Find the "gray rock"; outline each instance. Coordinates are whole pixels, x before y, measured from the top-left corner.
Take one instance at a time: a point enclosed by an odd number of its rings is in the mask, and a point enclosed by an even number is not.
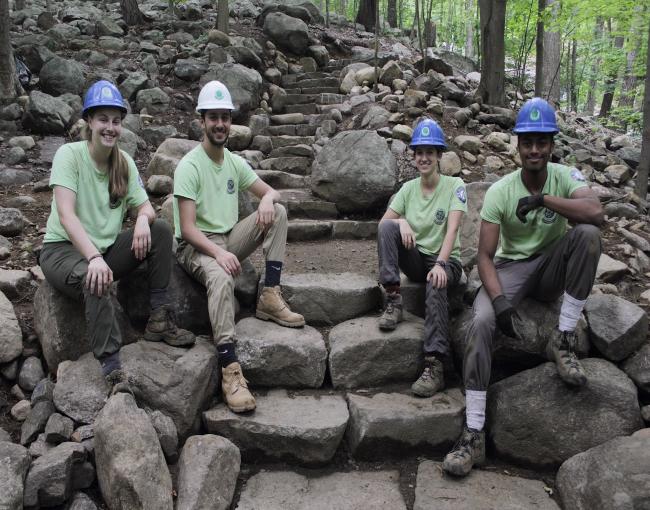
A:
[[[6,379],[13,382],[17,379],[18,373],[18,359],[14,359],[14,360],[1,366],[0,367],[0,374]]]
[[[505,510],[535,509],[544,510],[559,510],[558,505],[548,496],[544,482],[500,473],[474,469],[467,477],[457,478],[445,476],[440,463],[428,460],[419,464],[418,469],[413,510],[455,510],[460,509]]]
[[[28,417],[22,425],[21,430],[21,439],[20,441],[22,445],[27,445],[36,439],[40,433],[44,431],[46,425],[49,418],[55,411],[54,404],[49,401],[40,401],[34,405]]]
[[[30,392],[35,388],[39,381],[43,379],[45,375],[40,359],[34,356],[29,356],[24,362],[19,373],[18,382],[19,386],[24,390]]]
[[[15,299],[19,297],[22,289],[23,292],[29,284],[32,278],[29,271],[18,270],[0,269],[0,290],[10,299]]]
[[[296,395],[289,398],[285,390],[271,390],[268,394],[256,397],[256,413],[246,415],[233,413],[223,404],[203,413],[203,421],[208,432],[226,437],[239,446],[243,453],[252,455],[261,452],[266,456],[278,459],[291,458],[307,464],[327,463],[332,458],[343,436],[348,420],[348,410],[344,399],[336,395],[321,394],[317,396],[306,396]]]
[[[102,18],[96,22],[96,32],[98,36],[107,36],[122,37],[124,33],[123,29],[114,21],[108,18]]]
[[[82,492],[76,492],[72,497],[66,509],[67,510],[97,510],[97,506],[95,504],[92,499]]]
[[[491,183],[485,182],[474,182],[466,184],[467,201],[471,205],[464,216],[460,231],[461,241],[461,260],[464,266],[469,266],[474,265],[476,261],[481,219],[480,215],[486,191],[490,187]]]
[[[473,154],[479,154],[481,150],[482,144],[481,140],[478,137],[469,135],[459,135],[454,139],[454,143],[459,149],[468,151]]]
[[[366,113],[361,122],[361,126],[363,129],[374,130],[387,125],[390,114],[388,111],[380,106],[371,106]]]
[[[13,168],[5,168],[0,170],[0,185],[3,186],[20,185],[28,183],[32,180],[32,172],[28,170],[24,170]]]
[[[32,406],[33,405],[40,401],[53,401],[53,396],[55,385],[53,381],[48,378],[42,378],[38,383],[32,392],[31,399]]]
[[[619,437],[572,457],[562,464],[557,474],[556,483],[557,490],[564,508],[579,510],[642,509],[648,502],[648,486],[647,479],[650,472],[650,436],[635,436],[629,437]]]
[[[325,67],[329,62],[329,53],[326,47],[321,45],[313,45],[308,47],[308,52],[310,56],[314,59],[319,67]]]
[[[178,495],[176,503],[176,510],[188,510],[200,508],[208,508],[216,510],[226,510],[230,508],[240,468],[241,459],[239,449],[231,442],[225,438],[209,434],[191,436],[185,443],[178,465]]]
[[[617,296],[606,294],[590,296],[585,306],[585,311],[589,325],[590,338],[598,350],[608,359],[615,361],[619,361],[627,357],[646,341],[648,326],[648,320],[645,311],[637,305]]]
[[[623,363],[622,368],[625,372],[634,382],[641,392],[650,395],[650,343],[645,343],[639,350],[631,356]]]
[[[81,64],[74,60],[70,60],[55,56],[44,64],[39,74],[39,84],[43,92],[55,96],[59,96],[65,93],[71,93],[77,95],[83,94],[85,83],[84,69]]]
[[[395,190],[397,165],[394,155],[390,151],[387,142],[375,132],[367,131],[346,131],[338,134],[325,145],[314,161],[311,174],[312,190],[317,196],[336,203],[338,210],[344,213],[359,212],[385,204]]]
[[[459,390],[453,389],[436,394],[432,399],[423,399],[398,393],[380,393],[370,397],[348,393],[348,401],[350,416],[349,424],[346,434],[351,453],[356,457],[375,457],[379,454],[384,455],[389,451],[402,454],[406,451],[413,450],[420,454],[424,451],[447,451],[460,435],[464,421],[464,413],[465,405],[463,396]]]
[[[290,471],[262,471],[249,479],[244,486],[236,510],[254,510],[262,508],[266,510],[296,510],[301,509],[320,510],[339,509],[354,510],[375,509],[406,510],[406,506],[399,487],[400,477],[398,471],[359,471],[341,472],[310,477]]]
[[[228,140],[228,149],[235,151],[239,151],[244,150],[248,148],[251,142],[252,138],[252,132],[248,126],[231,125],[230,134]]]
[[[161,196],[170,194],[173,190],[173,178],[166,175],[152,175],[147,181],[146,189],[151,195]]]
[[[92,353],[86,353],[76,361],[63,361],[58,366],[57,381],[53,394],[54,403],[58,410],[79,423],[89,424],[93,422],[106,401],[109,389],[102,374],[99,362],[93,357]]]
[[[274,12],[265,17],[263,29],[265,34],[269,36],[272,41],[279,46],[297,55],[304,55],[307,51],[309,44],[309,33],[307,24],[303,21],[280,12]]]
[[[137,135],[124,126],[119,139],[120,148],[129,154],[133,159],[138,149],[138,145],[143,145],[142,139]]]
[[[23,126],[35,133],[40,134],[64,134],[66,130],[70,125],[72,121],[74,112],[72,108],[62,100],[36,90],[30,92],[28,105],[23,120]]]
[[[58,413],[53,413],[49,418],[45,428],[45,439],[48,443],[57,445],[66,441],[69,441],[74,429],[74,424],[71,419]]]
[[[188,59],[178,59],[175,64],[174,69],[174,74],[182,80],[190,82],[196,82],[208,69],[208,64],[196,59],[190,58]]]
[[[199,141],[171,138],[164,141],[158,148],[154,154],[146,170],[146,175],[165,175],[173,178],[174,171],[181,158],[191,150],[198,145]]]
[[[622,159],[628,164],[631,168],[636,169],[640,161],[641,153],[641,149],[634,147],[624,147],[617,150],[615,154]]]
[[[650,242],[643,237],[639,235],[629,231],[623,228],[617,228],[617,232],[622,235],[623,238],[633,246],[645,252],[650,252]]]
[[[8,363],[17,358],[22,352],[23,347],[22,342],[22,333],[12,304],[2,291],[0,294],[0,364]]]
[[[337,325],[329,333],[330,354],[329,365],[333,388],[349,388],[375,386],[396,381],[415,381],[420,374],[423,362],[422,346],[423,330],[423,321],[416,317],[408,316],[394,331],[384,332],[378,329],[378,317],[359,317]]]
[[[231,94],[235,109],[233,112],[233,120],[236,122],[241,120],[243,121],[249,112],[254,110],[260,105],[260,98],[262,91],[262,78],[258,71],[244,66],[240,64],[230,63],[214,64],[210,66],[210,71],[203,75],[199,82],[201,86],[212,80],[218,80],[225,84]]]
[[[52,449],[58,445],[53,445],[46,442],[44,433],[40,433],[37,438],[29,447],[29,452],[33,460],[44,455]]]
[[[368,312],[377,308],[380,298],[380,291],[375,280],[369,277],[353,273],[341,273],[339,274],[296,274],[283,276],[282,287],[283,295],[291,309],[303,315],[307,323],[317,325],[333,325]]]
[[[10,413],[12,417],[17,421],[22,422],[26,420],[29,415],[31,411],[31,405],[29,400],[21,400],[15,404],[11,409]]]
[[[583,388],[568,388],[559,377],[554,363],[546,363],[503,380],[491,386],[488,395],[487,417],[489,433],[498,455],[523,464],[539,467],[556,466],[576,454],[603,443],[617,436],[630,434],[643,426],[635,387],[628,377],[614,365],[604,360],[592,358],[581,360],[589,381]]]
[[[0,427],[0,442],[13,442],[11,437],[9,433],[5,430]]]
[[[172,481],[155,431],[145,411],[138,408],[133,397],[128,394],[121,393],[111,397],[97,418],[94,429],[95,433],[95,452],[98,481],[104,501],[110,501],[114,509],[153,508],[163,510],[172,510]]]
[[[5,163],[9,165],[13,165],[22,163],[26,161],[27,157],[24,150],[20,147],[11,147],[7,153],[5,159]]]
[[[124,99],[131,101],[135,100],[138,91],[148,88],[149,80],[148,76],[144,73],[138,72],[132,72],[134,73],[129,73],[125,80],[119,85],[119,89]],[[133,131],[137,132],[139,131],[135,130]]]
[[[620,261],[613,259],[605,253],[601,254],[597,268],[596,279],[603,282],[613,283],[619,281],[624,275],[629,273],[631,271],[626,264]]]
[[[0,470],[0,507],[7,510],[23,510],[23,504],[24,481],[30,465],[31,458],[27,449],[22,446],[4,440],[0,440]]]
[[[250,317],[238,322],[235,329],[238,357],[247,378],[253,386],[269,386],[320,388],[324,380],[327,360],[327,351],[321,332],[309,326],[300,329],[290,330],[271,322],[266,322]]]
[[[161,89],[157,87],[149,89],[144,89],[137,92],[136,97],[136,107],[138,111],[145,109],[148,114],[153,115],[158,115],[167,112],[170,102],[170,97]]]
[[[0,207],[0,235],[11,236],[19,235],[23,230],[25,221],[23,216],[19,209]]]
[[[143,140],[149,145],[157,147],[167,139],[177,137],[179,134],[175,127],[171,125],[154,126],[150,125],[142,129],[141,135]]]
[[[448,151],[443,153],[440,158],[440,172],[444,175],[456,176],[460,176],[462,169],[462,164],[460,158],[456,153],[452,151]]]
[[[176,463],[178,459],[178,436],[176,427],[172,419],[160,411],[157,410],[150,413],[149,416],[152,424],[156,432],[165,457],[170,464]]]

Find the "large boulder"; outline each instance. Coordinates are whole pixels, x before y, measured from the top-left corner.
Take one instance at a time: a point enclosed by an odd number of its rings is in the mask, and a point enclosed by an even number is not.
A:
[[[212,64],[209,71],[201,77],[199,84],[202,86],[209,81],[214,80],[218,80],[225,84],[228,89],[231,93],[235,109],[233,112],[233,121],[244,120],[248,113],[256,109],[260,103],[260,98],[262,91],[262,78],[258,71],[244,66],[240,64],[225,63],[223,64]]]
[[[82,66],[75,60],[70,60],[55,56],[44,64],[39,74],[39,85],[43,92],[55,96],[59,96],[66,93],[70,93],[78,95],[82,94],[85,85],[84,70]]]
[[[39,91],[35,90],[30,92],[28,105],[22,121],[24,126],[32,132],[39,134],[64,134],[66,130],[70,125],[72,121],[74,112],[72,108],[64,101]]]
[[[147,167],[145,175],[149,176],[154,175],[163,175],[173,177],[177,165],[184,155],[201,143],[196,141],[174,138],[168,138],[158,147]]]
[[[541,467],[557,466],[574,455],[606,442],[615,437],[630,434],[643,426],[636,388],[630,379],[614,365],[606,360],[592,358],[581,360],[589,381],[582,388],[569,388],[560,378],[554,363],[546,363],[537,367],[517,374],[491,386],[488,392],[487,418],[489,434],[498,455],[526,465]]]
[[[563,463],[557,474],[556,487],[564,508],[578,510],[642,509],[647,507],[650,496],[650,435],[636,434],[630,437],[619,437],[572,457]]]
[[[645,343],[639,350],[631,356],[623,363],[622,368],[638,387],[640,391],[647,395],[650,395],[650,343]]]
[[[397,164],[395,157],[391,152],[386,140],[373,131],[346,131],[338,134],[327,143],[319,153],[313,164],[311,179],[313,193],[329,201],[335,202],[340,212],[347,213],[360,212],[383,206],[394,192],[396,181]]]
[[[24,482],[31,461],[31,457],[27,449],[22,446],[6,441],[0,441],[0,476],[0,508],[8,510],[23,510],[23,504]]]
[[[103,499],[108,502],[111,510],[147,509],[172,510],[172,481],[155,431],[145,411],[138,408],[132,395],[122,393],[111,397],[97,418],[94,427],[94,440],[97,475]]]
[[[0,364],[9,363],[21,355],[23,349],[22,338],[22,333],[12,304],[2,291],[0,294]]]
[[[265,34],[269,36],[274,43],[283,48],[297,55],[305,55],[309,46],[309,31],[306,23],[300,19],[288,15],[280,12],[270,13],[265,19],[263,29]]]
[[[151,115],[157,115],[167,113],[171,99],[163,90],[156,86],[155,88],[139,90],[136,95],[136,105],[137,111],[146,110],[147,113]]]

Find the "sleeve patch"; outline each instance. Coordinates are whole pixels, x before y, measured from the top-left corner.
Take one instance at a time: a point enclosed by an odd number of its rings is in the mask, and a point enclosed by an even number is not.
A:
[[[585,177],[583,175],[579,170],[574,168],[575,169],[572,169],[570,174],[571,178],[575,181],[583,182],[585,181]]]
[[[138,171],[137,174],[137,179],[139,186],[143,189],[145,189],[145,186],[141,177]]]
[[[465,204],[467,200],[466,191],[464,186],[458,186],[455,191],[455,194],[458,199],[464,204]]]

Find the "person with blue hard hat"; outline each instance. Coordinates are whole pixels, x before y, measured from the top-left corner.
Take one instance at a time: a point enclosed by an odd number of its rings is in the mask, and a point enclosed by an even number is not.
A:
[[[467,335],[463,372],[466,395],[466,425],[456,446],[444,459],[443,470],[454,475],[463,476],[469,473],[473,465],[485,460],[484,428],[487,390],[490,381],[492,348],[497,327],[502,335],[521,339],[521,322],[516,308],[525,297],[532,297],[541,301],[553,301],[563,295],[558,324],[547,344],[546,356],[556,364],[559,375],[568,386],[578,387],[587,383],[587,376],[575,353],[576,337],[575,330],[593,284],[601,251],[600,230],[604,217],[600,201],[590,189],[579,170],[550,162],[554,146],[554,135],[559,132],[554,109],[542,98],[533,98],[525,103],[518,114],[514,130],[521,162],[521,168],[503,177],[488,189],[481,212],[481,223],[478,252],[478,269],[482,284],[473,304],[473,316]],[[567,231],[569,221],[575,226]]]
[[[461,178],[442,175],[439,170],[439,160],[442,152],[447,148],[443,131],[434,120],[426,119],[418,123],[414,131],[410,145],[414,152],[414,162],[420,176],[404,184],[391,201],[378,226],[379,281],[386,291],[386,307],[379,320],[379,328],[383,330],[394,330],[403,317],[402,297],[400,293],[400,268],[411,281],[422,282],[426,284],[424,343],[425,366],[421,375],[411,388],[415,395],[429,398],[444,387],[443,361],[450,351],[448,332],[448,304],[447,289],[458,282],[461,276],[459,225],[463,215],[467,210],[467,196],[465,186]]]
[[[54,194],[39,263],[48,282],[65,295],[84,302],[88,340],[93,353],[100,363],[102,371],[113,391],[130,391],[118,356],[122,341],[111,298],[110,289],[112,282],[128,274],[146,260],[150,292],[151,313],[144,335],[146,340],[166,342],[176,346],[194,344],[194,334],[176,327],[167,290],[172,264],[172,230],[167,222],[157,219],[132,158],[118,147],[124,117],[127,111],[120,93],[114,84],[103,80],[92,84],[85,96],[82,115],[86,122],[83,132],[83,141],[65,144],[58,149],[53,160],[50,181]],[[134,227],[120,233],[127,210],[133,208],[138,212]]]

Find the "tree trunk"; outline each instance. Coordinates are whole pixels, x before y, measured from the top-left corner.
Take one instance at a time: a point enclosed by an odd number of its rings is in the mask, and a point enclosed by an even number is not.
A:
[[[577,40],[574,38],[572,41],[571,59],[570,74],[569,86],[570,106],[571,111],[577,112],[577,105],[578,99],[576,78],[577,56]]]
[[[15,65],[12,47],[10,41],[10,32],[11,20],[9,16],[9,9],[8,0],[0,0],[0,100],[10,100],[23,93],[23,91],[15,72]]]
[[[465,22],[465,30],[466,34],[465,47],[465,56],[468,58],[474,58],[474,19],[473,14],[474,6],[473,4],[474,0],[466,0],[466,14],[467,18]]]
[[[436,47],[437,31],[437,26],[435,22],[428,20],[425,25],[425,47]]]
[[[648,48],[646,60],[646,77],[644,91],[643,116],[644,120],[643,124],[642,145],[640,160],[639,164],[637,168],[636,193],[642,201],[642,205],[646,201],[648,186],[648,179],[650,171],[650,25],[648,31]]]
[[[534,95],[537,97],[542,97],[543,85],[543,72],[544,50],[544,25],[542,16],[546,5],[546,0],[538,0],[538,16],[536,38],[536,64],[535,87]]]
[[[598,55],[592,62],[591,71],[589,80],[585,110],[588,115],[594,115],[595,103],[595,91],[597,83],[596,77],[601,63],[600,50],[595,53]],[[594,31],[594,39],[597,44],[599,44],[601,39],[604,26],[604,21],[602,17],[597,17],[596,24]]]
[[[543,42],[542,81],[541,97],[546,99],[555,106],[559,105],[560,97],[560,85],[561,45],[561,40],[559,32],[551,32],[544,28]],[[558,0],[546,0],[547,9],[548,7],[554,20],[557,16],[560,5]]]
[[[365,26],[366,30],[374,32],[375,26],[375,16],[377,5],[378,0],[360,0],[359,7],[355,21]]]
[[[630,48],[626,56],[626,65],[621,88],[621,95],[619,101],[619,106],[632,108],[634,104],[637,83],[639,78],[636,74],[634,68],[635,61],[641,49],[642,41],[643,37],[641,33],[641,23],[645,16],[645,9],[641,10],[638,6],[635,10],[636,15],[633,20],[628,41]]]
[[[598,118],[608,118],[612,105],[617,82],[618,70],[615,65],[610,74],[606,77],[604,86],[605,92],[604,91]],[[624,43],[624,38],[621,36],[616,36],[614,40],[614,48],[621,49]]]
[[[397,27],[397,0],[388,0],[387,5],[387,17],[388,25],[392,28]]]
[[[25,9],[25,0],[15,0],[14,7],[16,11],[22,10]]]
[[[229,34],[229,9],[228,0],[218,0],[217,5],[217,19],[216,28],[225,34]]]
[[[137,0],[120,0],[120,4],[122,16],[126,24],[130,26],[133,26],[141,24],[144,22],[144,17],[137,4]]]
[[[480,12],[481,42],[481,80],[477,91],[484,103],[499,106],[505,106],[505,43],[504,39],[506,4],[506,0],[479,0]]]

